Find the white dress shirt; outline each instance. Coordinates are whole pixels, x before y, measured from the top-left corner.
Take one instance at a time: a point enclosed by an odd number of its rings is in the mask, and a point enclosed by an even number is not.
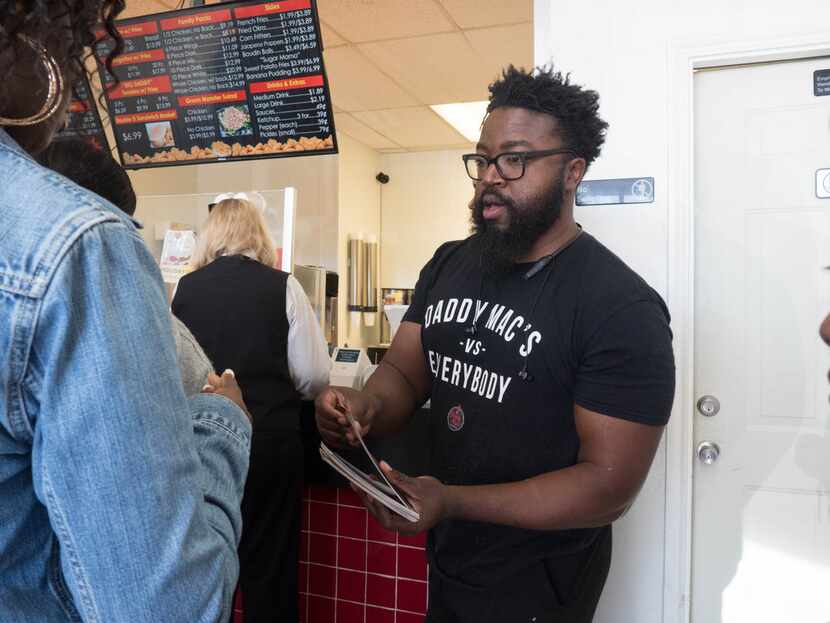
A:
[[[286,313],[289,325],[287,345],[287,356],[289,373],[296,389],[305,400],[314,399],[321,390],[329,384],[329,376],[331,364],[325,339],[320,324],[302,287],[292,274],[287,278],[286,303]]]

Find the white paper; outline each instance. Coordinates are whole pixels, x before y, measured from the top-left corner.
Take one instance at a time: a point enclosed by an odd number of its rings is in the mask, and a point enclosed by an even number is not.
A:
[[[193,230],[168,230],[165,235],[160,264],[163,280],[168,283],[176,284],[181,277],[191,271],[191,258],[195,249],[196,239]]]
[[[372,479],[361,470],[354,466],[341,456],[334,452],[321,442],[319,451],[322,459],[350,482],[390,510],[403,517],[413,523],[418,521],[419,515],[415,510],[395,499],[398,495],[394,488],[382,482]]]

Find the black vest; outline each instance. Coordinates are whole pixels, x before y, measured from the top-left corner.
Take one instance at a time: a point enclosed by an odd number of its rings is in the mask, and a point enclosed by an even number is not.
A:
[[[219,373],[228,368],[234,370],[248,408],[254,418],[254,431],[299,431],[299,416],[300,398],[290,377],[287,358],[288,322],[286,314],[286,291],[288,274],[241,255],[221,257],[181,279],[172,305],[172,311],[191,331],[205,351]]]

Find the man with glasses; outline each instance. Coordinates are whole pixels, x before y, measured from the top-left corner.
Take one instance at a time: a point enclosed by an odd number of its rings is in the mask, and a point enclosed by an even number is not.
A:
[[[412,524],[364,496],[364,503],[385,527],[407,534],[430,530],[427,549],[430,565],[428,622],[591,622],[610,566],[612,522],[626,512],[645,479],[670,412],[674,390],[674,365],[667,308],[659,296],[636,274],[574,221],[573,207],[576,190],[590,163],[599,155],[607,124],[598,117],[598,94],[570,83],[568,77],[545,67],[528,73],[510,66],[490,88],[491,97],[476,153],[462,157],[468,174],[473,179],[472,236],[442,245],[421,272],[412,303],[391,347],[362,392],[331,387],[317,399],[317,426],[328,444],[358,443],[344,416],[347,411],[360,423],[361,433],[382,437],[401,429],[419,406],[430,398],[430,476],[409,477],[383,464],[390,480],[406,494],[421,517]]]

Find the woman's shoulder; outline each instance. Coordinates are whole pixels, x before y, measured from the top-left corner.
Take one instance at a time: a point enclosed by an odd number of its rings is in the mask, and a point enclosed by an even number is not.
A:
[[[101,215],[111,216],[115,220],[136,225],[136,221],[99,196],[71,181],[58,173],[40,165],[22,151],[10,148],[7,144],[0,143],[0,203],[4,210],[17,208],[23,218],[26,214],[30,220],[57,222],[64,215],[71,214],[83,220],[83,212],[90,212],[90,218]]]
[[[0,143],[0,259],[0,273],[9,270],[18,271],[20,266],[31,266],[31,271],[22,277],[36,280],[43,287],[49,279],[49,275],[59,264],[69,249],[79,242],[88,231],[106,224],[130,230],[131,234],[137,235],[135,224],[125,215],[96,195],[78,186],[62,176],[37,164],[27,155]]]
[[[276,283],[285,284],[290,274],[277,268],[270,266],[259,261],[245,256],[241,256],[241,260],[244,266],[248,266],[248,270],[258,275],[264,280]]]

